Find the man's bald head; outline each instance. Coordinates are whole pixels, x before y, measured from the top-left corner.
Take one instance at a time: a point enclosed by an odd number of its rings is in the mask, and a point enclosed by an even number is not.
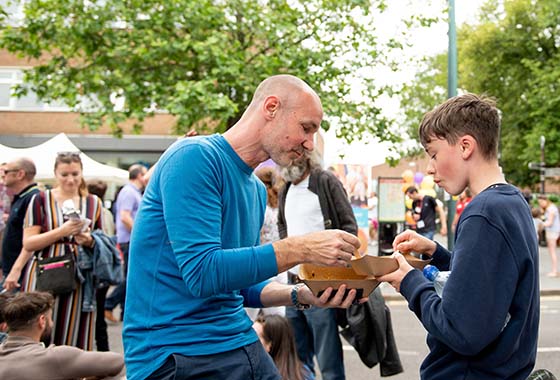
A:
[[[292,75],[283,74],[269,77],[261,82],[255,91],[253,98],[249,107],[256,106],[270,96],[277,96],[285,108],[289,108],[298,103],[299,96],[304,93],[310,95],[320,103],[320,99],[314,90],[304,81]]]

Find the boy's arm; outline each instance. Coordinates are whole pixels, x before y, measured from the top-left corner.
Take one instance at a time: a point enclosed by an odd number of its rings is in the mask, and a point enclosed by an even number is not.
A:
[[[495,340],[503,328],[517,284],[519,272],[507,240],[501,231],[497,229],[482,217],[470,217],[462,223],[461,239],[457,240],[453,255],[454,259],[451,273],[445,285],[442,298],[438,297],[431,283],[423,277],[421,271],[410,271],[402,281],[400,290],[409,303],[409,308],[416,314],[430,334],[457,352],[463,355],[475,355]]]

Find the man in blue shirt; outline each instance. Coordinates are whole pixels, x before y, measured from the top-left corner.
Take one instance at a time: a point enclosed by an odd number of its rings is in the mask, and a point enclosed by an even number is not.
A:
[[[430,352],[420,368],[421,379],[438,380],[526,380],[535,364],[539,321],[539,280],[538,247],[529,206],[518,189],[506,182],[498,162],[498,145],[500,133],[500,116],[492,100],[472,94],[465,94],[450,99],[425,115],[420,126],[420,139],[430,159],[427,172],[434,176],[434,181],[452,195],[458,195],[468,186],[474,197],[459,217],[453,254],[438,244],[412,231],[406,231],[396,237],[393,243],[395,251],[426,254],[432,257],[432,264],[444,271],[451,271],[440,298],[435,292],[433,284],[426,279],[419,270],[414,270],[399,253],[395,254],[400,269],[378,279],[392,284],[408,300],[409,306],[429,332],[427,340]]]
[[[259,85],[249,106],[239,121],[224,134],[184,139],[173,144],[160,159],[150,179],[136,219],[131,239],[123,338],[128,379],[280,379],[279,375],[271,359],[264,350],[243,307],[258,307],[292,305],[303,308],[312,305],[323,307],[348,307],[357,295],[354,289],[344,299],[344,284],[329,301],[333,289],[328,289],[320,298],[314,297],[310,290],[300,284],[294,286],[265,281],[271,277],[299,263],[312,263],[322,265],[345,266],[361,243],[354,235],[340,230],[329,230],[281,240],[259,246],[259,236],[265,210],[266,189],[252,172],[257,165],[270,158],[284,167],[314,148],[313,138],[319,128],[323,115],[321,103],[316,93],[303,81],[290,75],[278,75],[266,79]]]

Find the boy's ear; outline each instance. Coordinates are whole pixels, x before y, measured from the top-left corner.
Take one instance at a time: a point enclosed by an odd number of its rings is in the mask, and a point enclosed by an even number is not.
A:
[[[460,137],[458,144],[461,151],[461,155],[464,160],[469,159],[474,152],[476,148],[477,144],[476,140],[473,137],[469,135],[463,135],[465,136]]]

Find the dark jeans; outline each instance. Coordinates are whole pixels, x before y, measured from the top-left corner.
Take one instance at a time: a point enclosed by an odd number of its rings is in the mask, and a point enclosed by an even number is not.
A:
[[[304,311],[298,310],[293,307],[286,307],[286,316],[291,323],[294,330],[298,356],[303,363],[314,372],[314,365],[313,358],[315,354],[316,356],[323,380],[345,380],[345,375],[342,346],[338,331],[338,327],[335,318],[335,309],[326,309],[314,307]]]
[[[96,301],[98,306],[96,310],[96,326],[95,335],[96,345],[97,351],[109,351],[109,344],[107,328],[107,324],[105,320],[104,313],[104,308],[101,306],[105,303],[108,287],[96,289]]]
[[[124,264],[123,268],[124,272],[124,281],[113,289],[111,293],[107,298],[105,302],[105,310],[109,310],[112,311],[117,305],[121,305],[121,320],[124,315],[124,311],[126,294],[126,284],[128,261],[129,247],[129,243],[118,243],[124,259]]]
[[[429,231],[419,232],[420,235],[425,237],[431,240],[435,239],[434,238],[435,232],[435,230],[431,230],[433,231]]]
[[[276,367],[270,356],[264,349],[261,343],[258,341],[254,343],[231,351],[211,355],[193,356],[185,356],[177,354],[170,355],[162,366],[147,378],[151,380],[205,380],[209,379],[218,380],[280,380],[280,376]]]

